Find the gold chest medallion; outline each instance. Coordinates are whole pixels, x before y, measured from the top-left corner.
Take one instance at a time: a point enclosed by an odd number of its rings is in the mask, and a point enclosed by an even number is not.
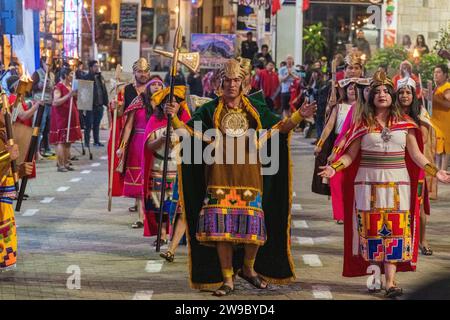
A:
[[[236,110],[227,110],[227,112],[222,119],[221,124],[222,128],[227,136],[234,137],[236,138],[245,135],[249,127],[249,124],[245,113],[240,109]]]

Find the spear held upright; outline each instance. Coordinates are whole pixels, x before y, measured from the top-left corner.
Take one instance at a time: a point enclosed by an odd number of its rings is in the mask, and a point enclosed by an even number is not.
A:
[[[38,147],[38,143],[39,129],[41,125],[45,107],[44,100],[47,87],[48,78],[49,74],[49,70],[53,62],[53,57],[51,51],[49,50],[47,55],[46,64],[47,66],[45,75],[43,88],[39,105],[33,129],[33,131],[28,151],[25,162],[32,162]],[[28,175],[22,178],[18,197],[15,210],[20,211],[24,196],[28,180]]]
[[[172,59],[170,75],[170,86],[169,101],[173,103],[175,80],[177,73],[178,63],[182,64],[192,71],[194,72],[198,69],[200,62],[200,56],[198,52],[193,53],[187,52],[179,52],[182,45],[182,28],[178,27],[175,34],[174,45],[173,47],[174,51],[173,53],[160,50],[154,50],[154,52],[161,55]],[[160,245],[163,213],[167,178],[168,161],[169,149],[170,131],[172,120],[171,115],[167,115],[167,119],[165,147],[164,154],[163,171],[161,188],[160,207],[158,219],[158,228],[156,252],[160,252]]]

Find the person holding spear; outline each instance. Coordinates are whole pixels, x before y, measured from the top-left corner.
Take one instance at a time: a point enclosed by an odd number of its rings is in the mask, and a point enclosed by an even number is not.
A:
[[[4,114],[8,105],[6,94],[0,91],[0,101],[1,105],[0,114],[0,230],[2,230],[0,237],[0,273],[15,268],[17,259],[17,234],[14,210],[12,206],[16,193],[14,185],[14,179],[11,173],[11,163],[19,158],[19,149],[17,144],[8,144],[6,138],[6,131]],[[18,169],[19,178],[26,176],[31,174],[33,169],[33,163],[27,162],[21,164]]]
[[[55,86],[54,97],[51,116],[50,143],[57,145],[57,171],[62,172],[73,171],[74,169],[69,166],[70,158],[70,147],[72,143],[81,139],[82,137],[78,110],[76,104],[77,91],[72,89],[72,84],[74,73],[71,69],[63,68],[60,74],[62,80]]]

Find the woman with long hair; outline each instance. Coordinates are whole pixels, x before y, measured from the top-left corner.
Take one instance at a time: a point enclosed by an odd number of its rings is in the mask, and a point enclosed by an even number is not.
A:
[[[421,34],[419,34],[416,39],[416,43],[415,48],[420,56],[420,57],[424,55],[424,54],[428,54],[430,52],[429,48],[426,43],[425,40],[424,36]]]
[[[78,109],[77,108],[77,91],[72,91],[72,82],[75,74],[71,69],[63,68],[60,72],[60,82],[55,86],[53,103],[51,113],[51,118],[49,138],[51,144],[57,144],[57,172],[64,172],[75,170],[70,165],[70,148],[72,143],[82,139]],[[70,132],[68,133],[70,106],[72,105],[70,124]],[[67,134],[69,134],[69,138],[67,141]]]
[[[145,135],[143,158],[142,174],[144,178],[144,184],[145,224],[144,236],[151,236],[156,234],[158,225],[158,219],[161,206],[163,207],[163,222],[161,226],[161,241],[160,245],[164,245],[168,243],[167,235],[170,230],[169,224],[170,220],[171,208],[175,201],[173,196],[175,183],[177,175],[177,160],[172,152],[169,153],[168,163],[165,188],[165,197],[163,203],[161,203],[161,186],[163,171],[165,147],[165,143],[166,139],[170,139],[171,151],[173,150],[175,136],[171,133],[166,133],[167,123],[167,119],[164,107],[169,99],[170,88],[169,87],[152,94],[151,101],[154,111],[147,124]],[[178,118],[186,123],[190,118],[190,113],[187,105],[185,101],[186,91],[186,86],[174,86],[174,100],[182,106],[179,110],[178,114]],[[179,219],[170,248],[163,257],[172,263],[177,245],[184,233],[185,229],[185,223],[184,219]],[[157,246],[157,240],[153,244]]]
[[[331,112],[329,116],[324,129],[318,141],[314,150],[315,160],[315,168],[312,183],[312,192],[325,195],[331,195],[329,183],[322,180],[317,174],[320,170],[319,167],[326,165],[333,148],[337,135],[338,136],[342,129],[343,124],[350,110],[357,99],[357,89],[355,81],[350,80],[345,82],[343,89],[344,94],[336,105],[332,107]],[[335,217],[335,219],[338,224],[342,223],[342,218],[340,219]]]
[[[420,129],[422,133],[422,137],[424,145],[424,153],[430,163],[434,164],[435,137],[433,127],[428,113],[424,107],[420,103],[416,94],[416,82],[411,78],[406,78],[399,81],[397,85],[396,100],[400,109],[413,120]],[[428,193],[430,187],[432,187],[433,183],[429,183],[430,180],[421,179],[419,182],[419,186],[418,190],[422,193],[419,195],[422,199],[420,209],[420,234],[419,247],[423,255],[432,255],[433,251],[429,246],[426,237],[426,231],[427,217],[430,213],[430,205]]]
[[[397,284],[395,277],[397,271],[414,271],[417,263],[420,201],[417,194],[418,182],[423,169],[443,182],[450,183],[450,176],[445,170],[440,170],[430,163],[423,153],[422,133],[416,123],[409,117],[405,115],[395,102],[395,96],[392,81],[382,72],[377,72],[372,81],[368,101],[363,107],[361,114],[354,119],[354,124],[349,131],[343,155],[334,164],[323,167],[320,176],[330,178],[340,171],[344,170],[344,188],[353,188],[354,192],[346,195],[344,205],[345,216],[344,233],[344,268],[343,275],[348,277],[365,276],[371,268],[379,268],[385,275],[385,283],[386,297],[392,298],[402,295],[403,291]]]
[[[123,196],[136,199],[138,210],[138,220],[131,225],[135,229],[144,227],[144,208],[142,203],[143,191],[143,179],[141,171],[141,164],[145,134],[145,129],[148,121],[153,113],[153,108],[150,102],[151,95],[162,87],[160,84],[156,89],[152,88],[157,85],[151,79],[146,86],[145,91],[135,98],[131,104],[124,112],[125,124],[121,136],[121,141],[120,146],[116,153],[121,162],[117,168],[124,176]]]

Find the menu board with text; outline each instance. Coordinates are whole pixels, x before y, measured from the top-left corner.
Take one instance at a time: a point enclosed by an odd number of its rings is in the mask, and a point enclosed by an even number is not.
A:
[[[138,25],[139,3],[121,3],[120,8],[119,38],[121,40],[138,40]]]

